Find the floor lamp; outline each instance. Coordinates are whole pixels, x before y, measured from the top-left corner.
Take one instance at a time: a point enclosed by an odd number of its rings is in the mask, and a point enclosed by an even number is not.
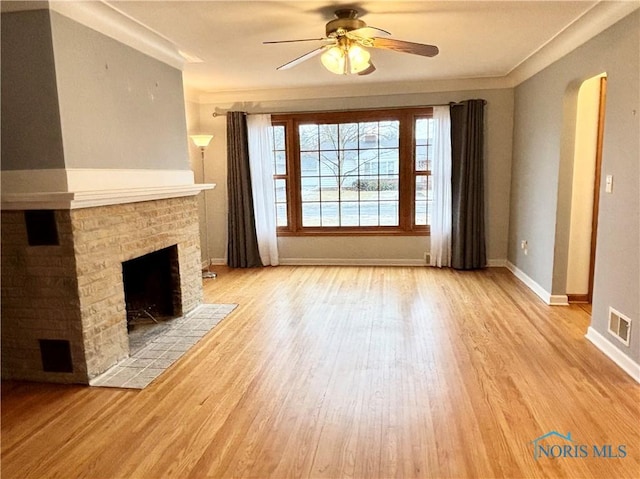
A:
[[[207,263],[207,270],[202,272],[202,278],[216,278],[217,274],[211,271],[211,262],[209,250],[208,216],[206,190],[203,191],[204,197],[205,235],[205,244]],[[202,182],[205,183],[205,155],[204,157],[205,150],[213,137],[213,135],[191,135],[190,137],[195,145],[200,149],[201,155],[202,177]]]

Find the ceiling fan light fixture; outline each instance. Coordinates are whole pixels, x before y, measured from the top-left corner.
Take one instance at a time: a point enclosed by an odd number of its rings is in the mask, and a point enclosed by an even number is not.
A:
[[[370,53],[365,49],[355,43],[337,45],[328,49],[322,54],[321,59],[322,64],[332,73],[341,75],[352,74],[357,74],[365,70],[370,67]]]
[[[345,73],[345,64],[346,60],[344,52],[342,48],[338,46],[333,46],[325,51],[321,56],[321,61],[325,68],[331,72],[335,74],[340,74],[340,75]]]

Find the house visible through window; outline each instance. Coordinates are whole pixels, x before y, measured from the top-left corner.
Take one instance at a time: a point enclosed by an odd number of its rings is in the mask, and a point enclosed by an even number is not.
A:
[[[432,131],[431,108],[415,109],[276,115],[272,116],[274,147],[274,183],[279,234],[311,235],[324,234],[428,234],[431,187],[430,179]]]

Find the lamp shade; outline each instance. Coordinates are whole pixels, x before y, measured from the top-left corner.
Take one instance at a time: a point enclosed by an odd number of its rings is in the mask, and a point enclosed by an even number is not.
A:
[[[200,135],[191,135],[190,137],[194,144],[198,147],[202,148],[206,148],[210,142],[214,135],[210,135],[202,134]]]

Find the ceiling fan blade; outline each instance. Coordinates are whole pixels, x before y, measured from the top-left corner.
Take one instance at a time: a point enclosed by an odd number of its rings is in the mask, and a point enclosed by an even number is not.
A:
[[[375,37],[371,39],[371,47],[391,50],[429,57],[435,57],[439,52],[438,46],[410,42],[386,38]]]
[[[284,70],[292,68],[307,60],[316,56],[321,53],[325,50],[325,46],[323,46],[306,53],[299,57],[293,60],[278,67],[276,70]]]
[[[292,40],[274,41],[264,41],[261,43],[266,44],[270,44],[291,43],[299,42],[318,41],[322,41],[329,40],[326,36],[321,38],[299,39]]]
[[[369,26],[358,28],[359,29],[352,30],[346,33],[346,36],[350,38],[353,36],[364,38],[372,38],[382,33],[384,35],[391,35],[391,33],[385,30],[375,27]]]
[[[376,68],[373,63],[370,62],[369,67],[366,69],[357,74],[361,76],[368,75],[376,71]]]

